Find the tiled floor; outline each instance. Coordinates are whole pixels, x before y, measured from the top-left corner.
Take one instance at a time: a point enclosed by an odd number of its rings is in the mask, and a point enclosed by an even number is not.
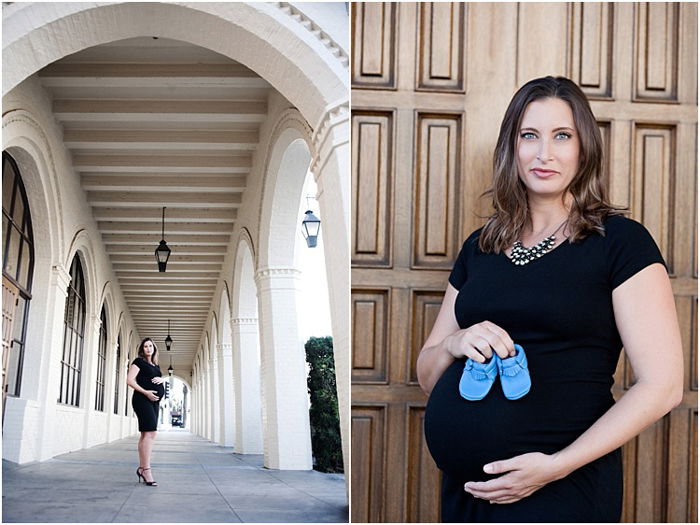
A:
[[[282,471],[265,469],[262,465],[262,456],[233,454],[233,449],[217,445],[182,430],[158,432],[152,463],[154,476],[159,482],[158,488],[137,483],[135,470],[138,465],[135,436],[104,445],[59,456],[48,461],[20,466],[3,461],[2,522],[137,522],[152,523],[175,522],[348,522],[348,510],[344,476],[313,471]]]

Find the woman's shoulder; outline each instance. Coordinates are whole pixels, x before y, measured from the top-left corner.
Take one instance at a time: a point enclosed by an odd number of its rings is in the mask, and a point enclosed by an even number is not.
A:
[[[141,368],[144,362],[144,360],[140,357],[136,357],[132,362],[132,364],[137,366],[137,367]]]
[[[604,222],[605,237],[612,241],[623,240],[628,242],[638,239],[645,239],[651,236],[646,227],[638,221],[622,215],[608,216]]]

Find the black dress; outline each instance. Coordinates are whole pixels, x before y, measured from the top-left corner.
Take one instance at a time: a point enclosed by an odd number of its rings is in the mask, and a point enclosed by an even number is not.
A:
[[[484,464],[530,452],[555,453],[574,441],[614,404],[611,387],[622,344],[614,319],[612,290],[651,263],[665,263],[656,245],[644,226],[625,217],[609,217],[605,222],[606,236],[594,234],[577,243],[564,242],[542,257],[522,266],[516,266],[503,254],[485,254],[478,249],[479,229],[465,241],[449,281],[459,291],[455,306],[456,319],[462,329],[488,319],[505,330],[526,350],[532,384],[530,392],[516,402],[505,399],[498,378],[483,401],[466,401],[457,390],[465,359],[453,361],[436,384],[425,409],[425,432],[427,444],[438,467],[442,470],[442,521],[447,522],[611,522],[620,521],[622,497],[622,472],[620,448],[578,469],[565,478],[548,484],[529,496],[513,504],[492,504],[467,494],[462,487],[466,481],[484,481],[497,477],[483,473]]]
[[[139,392],[135,391],[132,398],[132,406],[137,416],[140,432],[151,431],[156,431],[158,426],[159,404],[165,393],[165,387],[161,384],[156,384],[152,382],[153,377],[161,377],[161,372],[158,365],[152,365],[142,358],[138,357],[131,363],[135,365],[140,369],[136,379],[137,384],[146,390],[156,391],[159,397],[159,401],[151,401],[145,396]]]

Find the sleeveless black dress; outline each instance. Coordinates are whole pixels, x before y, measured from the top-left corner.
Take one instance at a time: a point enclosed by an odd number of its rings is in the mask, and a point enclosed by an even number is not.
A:
[[[641,224],[623,217],[609,217],[605,222],[606,236],[594,234],[577,243],[564,242],[539,259],[517,267],[503,254],[485,254],[478,249],[479,229],[467,238],[448,280],[459,292],[455,306],[456,319],[462,329],[487,319],[505,329],[526,351],[532,384],[529,394],[513,402],[504,397],[498,377],[485,399],[477,402],[462,399],[458,389],[465,359],[454,361],[433,388],[425,412],[425,435],[430,452],[442,473],[442,521],[450,522],[619,522],[622,503],[622,469],[620,448],[513,504],[490,504],[463,491],[466,481],[484,481],[497,477],[483,473],[482,467],[487,463],[530,452],[555,453],[573,442],[614,404],[611,387],[622,344],[614,319],[612,290],[648,265],[665,262],[651,236]]]
[[[161,377],[161,372],[159,366],[151,364],[138,356],[132,363],[140,369],[136,379],[137,384],[146,390],[156,391],[159,397],[159,401],[151,401],[145,396],[139,392],[135,391],[132,398],[132,406],[137,416],[140,432],[153,431],[157,431],[159,411],[159,404],[165,393],[165,388],[163,384],[156,384],[151,381],[154,377]]]

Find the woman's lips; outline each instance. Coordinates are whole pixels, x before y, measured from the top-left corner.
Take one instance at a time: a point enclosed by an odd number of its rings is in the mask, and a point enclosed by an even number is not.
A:
[[[558,173],[557,171],[540,168],[534,168],[530,170],[533,173],[539,178],[548,178]]]

